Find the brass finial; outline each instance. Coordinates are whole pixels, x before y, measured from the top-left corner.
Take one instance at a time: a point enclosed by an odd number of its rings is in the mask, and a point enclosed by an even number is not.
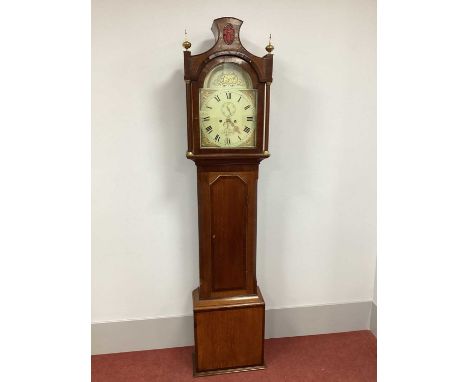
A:
[[[191,46],[191,44],[189,40],[188,42],[187,33],[185,29],[185,39],[183,43],[182,44],[182,45],[187,51]]]
[[[267,46],[265,48],[268,53],[271,54],[271,53],[274,49],[274,47],[271,43],[271,33],[269,36],[269,42]]]

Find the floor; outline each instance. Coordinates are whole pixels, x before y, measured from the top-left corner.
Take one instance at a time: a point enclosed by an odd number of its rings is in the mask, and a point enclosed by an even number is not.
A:
[[[92,382],[177,382],[194,381],[223,382],[240,381],[244,382],[309,381],[326,382],[330,381],[339,382],[376,382],[376,358],[377,348],[376,339],[370,331],[356,331],[343,333],[309,336],[272,339],[265,340],[265,354],[266,370],[220,375],[201,378],[192,378],[192,347],[185,347],[144,351],[92,356]]]

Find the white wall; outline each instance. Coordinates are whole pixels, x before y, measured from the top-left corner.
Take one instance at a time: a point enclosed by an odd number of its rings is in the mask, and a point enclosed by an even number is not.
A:
[[[213,39],[210,27],[214,17],[232,16],[242,19],[241,39],[247,49],[262,57],[270,31],[275,45],[273,81],[271,93],[270,143],[271,157],[260,165],[258,212],[258,280],[269,308],[372,300],[375,268],[376,185],[376,19],[375,0],[265,1],[203,1],[93,0],[92,83],[92,321],[118,320],[191,314],[191,290],[198,285],[198,257],[196,193],[196,167],[185,158],[186,140],[185,94],[182,46],[184,28],[188,29],[194,54],[210,48]]]

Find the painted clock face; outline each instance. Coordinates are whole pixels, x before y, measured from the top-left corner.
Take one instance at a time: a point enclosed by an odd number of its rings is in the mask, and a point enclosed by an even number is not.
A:
[[[201,147],[206,148],[254,148],[256,143],[257,111],[256,103],[257,97],[256,89],[252,89],[252,83],[248,74],[238,65],[231,63],[227,63],[216,66],[207,76],[204,86],[200,91],[200,99],[199,112]]]
[[[233,90],[227,89],[213,92],[206,97],[200,108],[200,128],[205,142],[212,145],[212,147],[226,148],[245,147],[251,147],[255,145],[256,120],[256,109],[255,100],[251,91]]]

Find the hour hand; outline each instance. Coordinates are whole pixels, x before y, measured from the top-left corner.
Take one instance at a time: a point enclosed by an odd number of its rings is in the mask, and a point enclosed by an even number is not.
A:
[[[240,133],[240,128],[238,126],[231,122],[231,124],[233,127],[233,131],[238,132],[236,133]]]

